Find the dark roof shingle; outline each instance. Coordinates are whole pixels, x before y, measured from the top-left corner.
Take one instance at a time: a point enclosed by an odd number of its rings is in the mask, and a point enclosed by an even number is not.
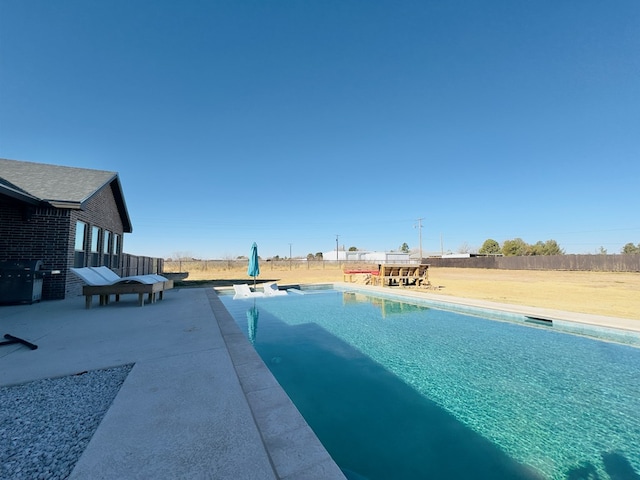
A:
[[[81,209],[86,201],[108,184],[112,184],[113,189],[123,222],[125,232],[131,232],[131,224],[119,181],[118,174],[114,172],[21,161],[0,159],[0,191],[29,203],[44,202],[58,208],[70,208]]]

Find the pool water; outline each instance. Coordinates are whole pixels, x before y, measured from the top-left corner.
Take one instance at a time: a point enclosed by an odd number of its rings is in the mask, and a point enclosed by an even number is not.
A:
[[[243,300],[221,295],[221,299],[294,403],[349,479],[487,478],[640,479],[640,348],[561,333],[545,327],[483,318],[430,307],[424,302],[373,297],[362,293],[327,290],[313,294]]]

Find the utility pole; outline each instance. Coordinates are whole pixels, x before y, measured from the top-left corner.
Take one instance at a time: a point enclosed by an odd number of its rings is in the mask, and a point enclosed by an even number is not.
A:
[[[338,262],[339,261],[338,250],[339,249],[338,244],[339,236],[340,235],[336,234],[336,262]]]
[[[292,259],[291,261],[292,255],[292,243],[289,243],[289,253],[290,253],[289,257],[289,261],[290,271],[292,268]]]
[[[422,222],[423,218],[421,218],[417,219],[417,223],[418,221],[416,228],[418,228],[419,232],[419,247],[420,263],[422,263],[423,252],[422,249]]]

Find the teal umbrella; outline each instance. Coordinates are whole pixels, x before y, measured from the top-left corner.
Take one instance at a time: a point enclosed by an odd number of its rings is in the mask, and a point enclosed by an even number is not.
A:
[[[249,258],[248,271],[248,275],[254,277],[254,291],[256,286],[256,277],[260,274],[258,254],[257,244],[254,242],[251,247]]]

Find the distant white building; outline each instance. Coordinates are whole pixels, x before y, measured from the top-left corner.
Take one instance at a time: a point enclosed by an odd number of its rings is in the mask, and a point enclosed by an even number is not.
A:
[[[332,250],[332,251],[322,253],[324,260],[332,261],[357,261],[373,263],[410,263],[415,261],[410,258],[410,253],[394,252],[379,252],[357,251]]]

